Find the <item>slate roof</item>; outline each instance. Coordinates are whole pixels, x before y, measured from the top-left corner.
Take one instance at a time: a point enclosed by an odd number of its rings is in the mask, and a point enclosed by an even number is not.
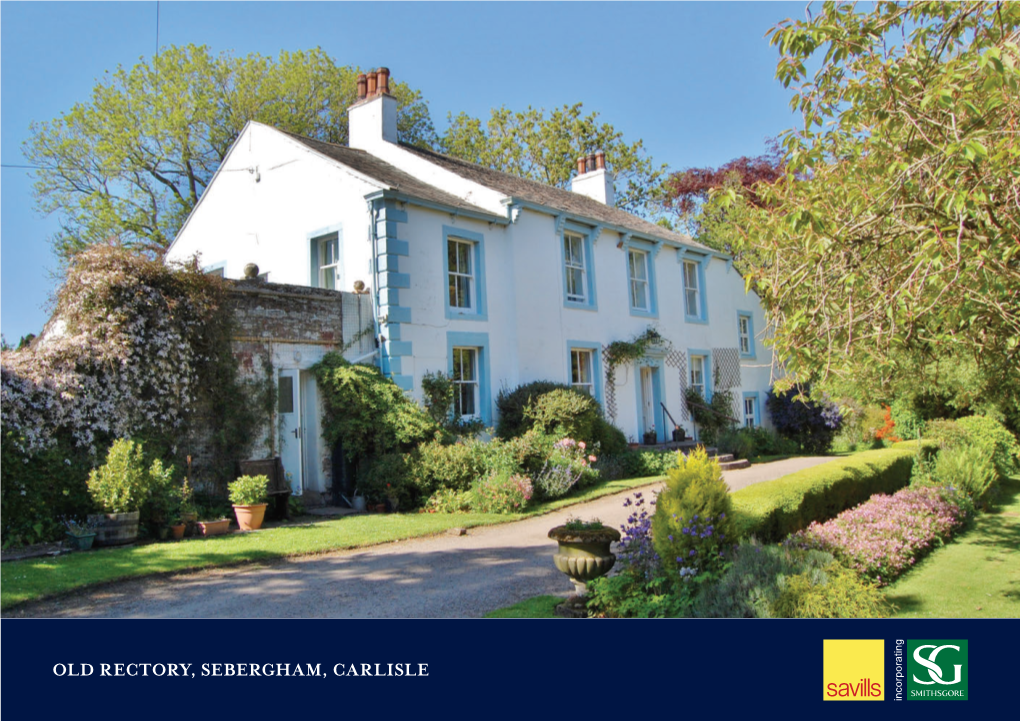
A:
[[[602,203],[583,195],[498,171],[473,163],[402,143],[401,147],[452,173],[518,200],[532,203],[643,235],[706,250],[710,249],[684,235],[670,231],[623,210]],[[491,211],[469,203],[454,195],[422,181],[365,151],[309,138],[281,130],[286,135],[316,152],[341,163],[397,191],[412,197],[450,207],[493,216]]]
[[[473,163],[402,143],[401,147],[426,159],[453,173],[514,198],[562,211],[610,225],[618,226],[633,232],[707,250],[709,249],[684,235],[670,231],[623,210],[605,204],[583,195],[498,171]]]
[[[471,204],[456,196],[424,182],[365,151],[309,138],[282,130],[279,131],[318,153],[339,162],[352,169],[377,181],[387,187],[414,198],[492,217],[494,215],[490,210]]]

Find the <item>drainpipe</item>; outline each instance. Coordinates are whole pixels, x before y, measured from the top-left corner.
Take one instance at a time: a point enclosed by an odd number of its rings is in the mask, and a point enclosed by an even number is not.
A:
[[[379,323],[380,309],[378,258],[377,218],[376,201],[368,201],[368,206],[370,218],[370,226],[369,231],[372,248],[372,261],[373,283],[372,291],[373,305],[373,321],[375,342],[378,344],[379,366],[384,376],[388,375],[388,361],[383,343],[380,339],[381,335],[381,328]]]

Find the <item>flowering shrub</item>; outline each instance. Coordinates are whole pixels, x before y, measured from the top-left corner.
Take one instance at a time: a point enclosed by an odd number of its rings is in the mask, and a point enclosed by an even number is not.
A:
[[[435,492],[428,500],[420,512],[427,513],[463,513],[471,510],[473,495],[471,491],[458,492],[452,489],[443,488]]]
[[[499,473],[488,476],[476,482],[473,489],[473,509],[479,512],[505,514],[515,513],[523,511],[528,501],[532,498],[533,490],[531,479],[524,475],[516,474]]]
[[[843,419],[837,405],[826,399],[816,401],[808,399],[799,400],[796,389],[778,392],[772,389],[766,399],[766,406],[778,435],[795,440],[807,453],[827,453],[836,435],[842,427]]]
[[[641,618],[675,617],[684,615],[689,604],[690,594],[678,594],[676,586],[668,576],[652,541],[652,519],[642,492],[626,498],[623,505],[633,509],[621,530],[623,534],[617,548],[618,572],[614,575],[595,579],[588,584],[587,610],[592,617]],[[655,506],[657,501],[653,498],[648,505]]]
[[[201,365],[210,359],[201,352],[208,326],[213,326],[222,301],[222,286],[195,267],[170,266],[132,254],[124,249],[105,246],[85,250],[76,257],[57,296],[54,320],[39,341],[24,350],[4,352],[0,388],[3,427],[20,451],[30,456],[53,445],[57,433],[69,431],[76,446],[88,448],[94,457],[101,450],[97,442],[104,437],[128,437],[146,430],[161,435],[183,426],[191,407]]]
[[[537,498],[553,499],[563,496],[575,487],[582,488],[596,483],[600,476],[599,471],[591,466],[598,460],[594,452],[598,448],[591,448],[583,441],[576,441],[570,438],[563,438],[555,443],[542,469],[533,478]]]
[[[896,443],[903,440],[893,433],[896,423],[892,417],[892,412],[890,406],[884,404],[883,425],[875,431],[875,440],[883,440]]]
[[[792,536],[787,542],[797,546],[828,551],[865,577],[885,585],[911,567],[918,557],[949,536],[961,526],[971,508],[965,494],[954,489],[942,487],[905,488],[891,496],[875,495],[868,501],[824,523],[813,523],[806,529]]]
[[[725,550],[735,542],[729,493],[717,461],[708,457],[704,447],[700,446],[683,460],[679,467],[669,471],[666,486],[657,498],[656,511],[652,522],[654,545],[674,580],[688,581],[700,576],[721,571],[725,562]]]

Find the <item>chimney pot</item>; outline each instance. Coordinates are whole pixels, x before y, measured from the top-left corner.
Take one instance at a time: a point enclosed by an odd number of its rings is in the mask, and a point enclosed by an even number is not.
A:
[[[357,96],[358,100],[364,100],[367,94],[367,76],[363,73],[357,76]]]
[[[596,169],[605,169],[605,156],[604,151],[600,150],[595,153]]]
[[[377,88],[379,93],[387,94],[389,92],[388,83],[390,72],[388,68],[382,67],[377,70]]]
[[[371,98],[375,96],[377,88],[377,75],[374,71],[367,74],[367,97]]]
[[[586,171],[586,158],[582,156],[577,159],[577,171],[578,175],[583,175]]]
[[[587,157],[586,163],[588,172],[592,172],[596,169],[595,158],[594,152]]]

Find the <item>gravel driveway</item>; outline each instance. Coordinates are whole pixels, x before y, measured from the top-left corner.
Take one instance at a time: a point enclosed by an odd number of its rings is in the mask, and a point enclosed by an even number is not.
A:
[[[544,516],[508,524],[470,529],[466,536],[440,536],[409,540],[363,549],[169,577],[120,582],[57,599],[22,605],[4,616],[47,617],[157,618],[380,618],[479,617],[490,611],[539,594],[568,595],[573,589],[568,579],[554,568],[551,558],[555,545],[547,537],[547,530],[573,516],[586,519],[596,517],[619,528],[629,514],[621,503],[629,491]],[[791,459],[723,473],[732,490],[833,460],[824,456]],[[659,490],[659,483],[636,490],[647,495]]]

